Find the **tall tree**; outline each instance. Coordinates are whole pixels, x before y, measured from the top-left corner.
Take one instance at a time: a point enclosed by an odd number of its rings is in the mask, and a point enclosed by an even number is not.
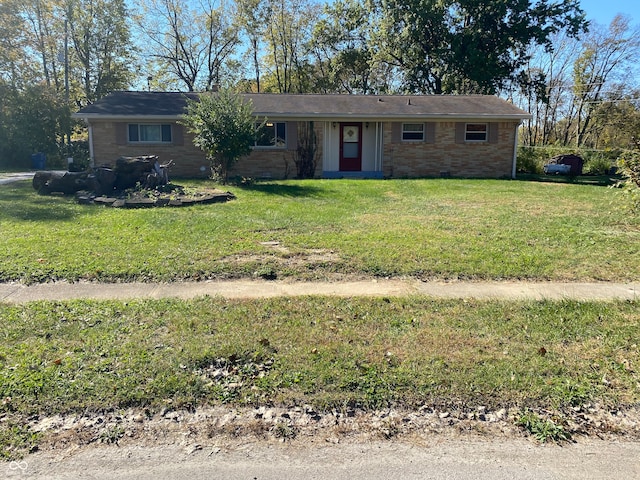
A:
[[[248,52],[252,62],[255,85],[255,91],[259,93],[261,90],[261,72],[260,51],[263,37],[265,32],[266,14],[266,2],[263,0],[237,0],[238,8],[238,25],[244,32],[248,39],[250,46]]]
[[[565,29],[569,35],[576,35],[584,29],[586,22],[578,0],[555,1],[543,0],[496,0],[489,2],[477,0],[371,0],[375,8],[373,17],[377,22],[380,33],[379,46],[391,62],[402,70],[401,86],[404,90],[425,93],[495,93],[515,78],[526,65],[529,58],[527,49],[532,43],[552,49],[551,34]]]
[[[374,52],[371,40],[371,32],[368,13],[365,6],[355,0],[336,0],[333,4],[325,6],[323,18],[315,25],[313,32],[312,47],[316,60],[316,65],[319,69],[324,79],[324,91],[367,94],[375,91],[377,80],[375,75],[374,58]]]
[[[280,93],[303,93],[308,91],[309,53],[308,44],[311,37],[312,27],[317,18],[319,6],[310,0],[265,0],[265,30],[267,57],[267,63],[273,80],[270,90]]]
[[[236,28],[232,22],[234,15],[229,6],[214,0],[206,0],[198,3],[175,0],[143,0],[141,13],[135,16],[136,22],[140,30],[140,37],[149,43],[145,52],[152,60],[160,71],[168,72],[189,91],[202,90],[211,90],[214,86],[225,82],[224,73],[226,65],[239,42]]]
[[[533,118],[526,121],[521,139],[525,145],[544,145],[562,140],[567,130],[558,130],[559,126],[567,127],[567,122],[559,123],[562,118],[572,118],[574,107],[572,89],[572,74],[573,64],[580,52],[580,44],[577,39],[569,37],[562,32],[551,36],[554,47],[551,51],[539,45],[533,46],[530,51],[531,59],[522,75],[529,77],[523,81],[515,82],[514,86],[517,93],[513,96],[520,106],[532,114]]]
[[[16,88],[22,84],[27,78],[31,76],[29,72],[30,68],[28,59],[28,55],[25,54],[28,43],[28,39],[27,30],[24,19],[21,15],[22,9],[22,3],[18,0],[3,0],[0,4],[0,81],[3,81],[11,87]]]
[[[577,146],[582,146],[587,138],[592,125],[593,115],[601,102],[605,99],[610,102],[612,98],[605,98],[607,92],[612,93],[616,88],[616,82],[627,83],[630,76],[629,68],[637,63],[637,59],[640,54],[640,27],[631,27],[629,18],[618,14],[607,28],[596,25],[592,29],[583,44],[582,52],[574,64],[574,91],[576,107],[575,126],[575,140]]]
[[[23,3],[23,10],[26,22],[30,27],[29,38],[31,39],[30,48],[37,59],[41,76],[48,86],[54,86],[56,90],[61,91],[64,87],[64,50],[65,46],[64,11],[61,0],[29,0]]]
[[[78,100],[78,104],[93,103],[112,91],[127,88],[132,76],[133,52],[134,47],[131,42],[125,0],[66,0],[65,11],[73,46],[73,67],[75,75],[81,86],[81,94]]]

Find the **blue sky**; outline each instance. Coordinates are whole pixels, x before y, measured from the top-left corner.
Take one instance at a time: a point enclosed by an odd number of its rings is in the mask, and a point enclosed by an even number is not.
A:
[[[588,19],[600,24],[608,25],[615,16],[619,13],[626,14],[632,18],[631,24],[634,25],[640,23],[640,6],[638,0],[580,0],[581,7],[586,13]]]

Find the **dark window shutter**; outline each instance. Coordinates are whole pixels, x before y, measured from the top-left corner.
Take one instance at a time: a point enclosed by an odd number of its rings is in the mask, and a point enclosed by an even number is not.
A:
[[[178,124],[173,124],[172,127],[173,128],[172,132],[172,136],[173,144],[176,145],[180,145],[178,146],[184,145],[184,128],[182,125]]]
[[[128,141],[128,127],[126,123],[115,123],[115,141],[117,145],[126,145]]]
[[[169,124],[165,124],[161,125],[161,138],[162,142],[171,142],[172,138],[171,125]]]
[[[391,134],[391,143],[399,143],[401,142],[402,134],[402,124],[398,122],[394,122],[392,125]]]
[[[424,139],[425,143],[435,143],[435,123],[433,122],[429,122],[424,124],[424,132],[425,136]]]
[[[465,141],[465,137],[466,123],[458,122],[460,123],[456,123],[455,138],[455,143],[464,143]]]
[[[286,142],[287,150],[297,150],[298,146],[298,126],[297,122],[286,122]]]
[[[490,123],[488,126],[489,130],[488,135],[488,142],[491,143],[498,143],[499,124],[497,123]]]

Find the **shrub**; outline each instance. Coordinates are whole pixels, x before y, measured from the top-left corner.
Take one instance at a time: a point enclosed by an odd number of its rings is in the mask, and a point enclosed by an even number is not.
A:
[[[242,97],[228,90],[223,89],[216,94],[202,94],[198,100],[187,100],[187,112],[181,123],[186,126],[188,131],[194,134],[193,144],[205,152],[211,164],[212,174],[223,182],[227,184],[229,171],[239,158],[250,153],[255,142],[256,130],[255,119],[251,102],[245,102]]]
[[[53,168],[64,169],[69,168],[78,171],[82,171],[88,168],[90,164],[89,142],[85,140],[73,140],[70,145],[64,144],[59,144],[57,152],[51,155],[47,158],[47,168]],[[68,158],[73,158],[73,165],[68,164]]]
[[[623,192],[626,198],[625,201],[631,211],[636,212],[640,212],[640,150],[624,152],[618,159],[618,165],[622,174],[625,179],[623,183]]]
[[[611,160],[600,154],[591,155],[586,159],[584,167],[584,174],[589,175],[605,175],[609,174],[611,170],[612,164]]]
[[[543,163],[540,153],[544,151],[543,149],[538,149],[531,147],[519,147],[517,155],[517,171],[523,173],[531,173],[538,174],[542,173],[542,167]]]

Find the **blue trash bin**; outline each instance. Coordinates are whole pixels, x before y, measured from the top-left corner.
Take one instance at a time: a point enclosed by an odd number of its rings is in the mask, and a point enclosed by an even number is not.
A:
[[[31,155],[31,159],[32,169],[35,170],[44,170],[46,167],[46,156],[43,152],[39,152]]]

